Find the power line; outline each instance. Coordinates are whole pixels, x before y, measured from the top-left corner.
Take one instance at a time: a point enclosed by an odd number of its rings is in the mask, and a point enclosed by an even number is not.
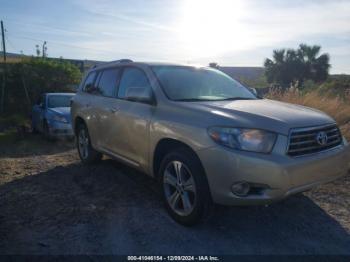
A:
[[[95,48],[78,46],[78,45],[69,44],[57,41],[50,41],[52,40],[46,38],[48,44],[51,45],[65,46],[66,47],[82,50],[87,50],[95,52],[93,53],[101,54],[109,56],[115,56],[132,57],[136,55],[133,55],[129,52],[113,52],[103,49],[99,49]],[[90,31],[90,33],[81,31],[72,31],[64,29],[52,27],[30,23],[30,24],[18,22],[10,21],[10,22],[14,24],[25,25],[32,25],[50,29],[63,31],[72,33],[76,33],[88,35],[92,35]],[[35,42],[39,42],[43,43],[45,40],[40,39],[21,35],[14,35],[10,32],[6,34],[12,38],[23,39],[29,40]],[[143,55],[137,54],[138,59],[148,59],[148,57]]]
[[[88,47],[84,47],[60,42],[48,40],[47,43],[50,44],[61,46],[64,46],[72,48],[88,50],[96,52],[102,54],[113,56],[121,56],[130,57],[130,53],[120,52],[116,53],[112,52],[109,52],[105,50],[92,48]],[[37,38],[36,38],[24,36],[16,36],[11,33],[11,34],[8,33],[9,36],[13,38],[30,40],[36,42],[43,42],[45,41]],[[142,56],[138,55],[138,58],[139,56],[142,60]]]
[[[70,33],[88,35],[94,35],[90,33],[92,32],[85,31],[73,30],[69,30],[62,28],[49,26],[36,23],[24,23],[16,21],[11,21],[11,19],[10,18],[10,23],[13,24],[29,26],[30,24],[31,28],[36,27],[41,28],[45,28],[51,30],[55,30]],[[53,32],[51,31],[46,31],[49,32]],[[7,20],[9,20],[8,18]],[[42,33],[42,30],[41,31]]]
[[[8,43],[9,43],[11,47],[15,50],[16,50],[16,48],[12,42],[13,41],[10,41],[7,35],[5,35],[5,39],[7,42]]]
[[[82,47],[80,46],[63,43],[62,42],[52,41],[48,40],[47,42],[52,44],[64,46],[71,47],[71,48],[84,49],[93,51],[100,52],[107,54],[113,54],[115,53],[106,52],[105,50],[97,49],[86,47]],[[30,37],[20,36],[15,36],[11,34],[11,37],[21,39],[31,40],[37,42],[37,41],[42,42],[44,42],[44,40],[39,39]]]

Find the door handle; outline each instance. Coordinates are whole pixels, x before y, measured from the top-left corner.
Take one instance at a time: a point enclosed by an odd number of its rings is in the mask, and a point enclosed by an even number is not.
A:
[[[115,107],[111,108],[108,110],[112,113],[116,113],[119,109]]]

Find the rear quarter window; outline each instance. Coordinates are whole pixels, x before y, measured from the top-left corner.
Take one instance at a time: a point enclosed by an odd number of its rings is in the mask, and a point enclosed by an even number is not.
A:
[[[85,92],[89,93],[93,93],[96,89],[95,84],[94,86],[96,76],[96,72],[94,71],[95,72],[90,72],[86,78],[84,82],[84,84],[82,90]]]

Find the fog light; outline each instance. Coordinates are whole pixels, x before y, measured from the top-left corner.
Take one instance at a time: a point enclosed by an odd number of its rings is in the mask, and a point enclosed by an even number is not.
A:
[[[246,196],[250,190],[250,185],[246,182],[239,182],[232,185],[231,188],[232,193],[238,196]]]

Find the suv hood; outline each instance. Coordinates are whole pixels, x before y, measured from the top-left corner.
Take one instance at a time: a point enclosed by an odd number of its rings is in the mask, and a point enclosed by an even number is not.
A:
[[[216,115],[212,122],[216,125],[230,125],[239,127],[264,129],[283,134],[288,135],[290,128],[316,126],[336,123],[333,119],[321,111],[303,106],[286,103],[267,99],[258,99],[256,100],[215,101],[187,103],[193,108],[194,106],[199,110],[204,110],[209,111],[212,115]],[[219,118],[216,116],[222,116],[225,120],[221,122],[223,118]]]

